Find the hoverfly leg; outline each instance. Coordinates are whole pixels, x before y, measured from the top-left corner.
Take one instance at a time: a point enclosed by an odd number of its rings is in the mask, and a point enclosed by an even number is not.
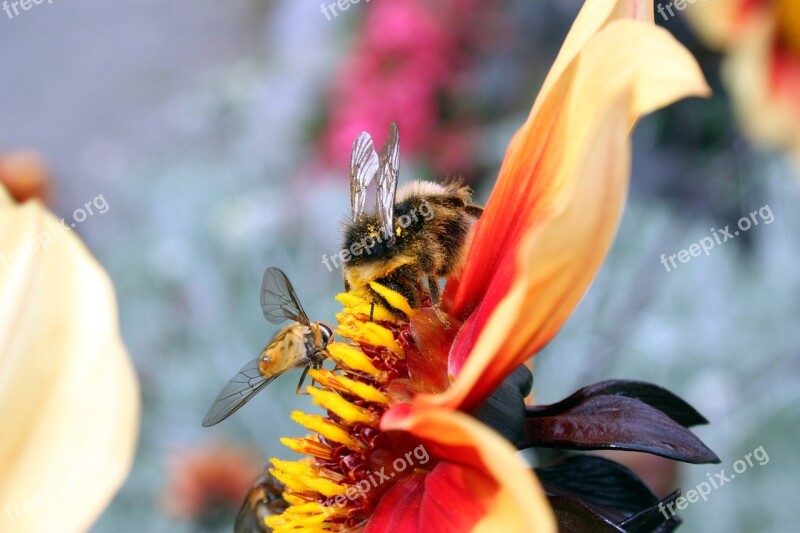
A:
[[[297,386],[296,390],[296,394],[301,395],[309,395],[309,393],[307,392],[302,391],[301,387],[302,387],[305,379],[307,375],[310,368],[310,366],[306,366],[304,369]]]

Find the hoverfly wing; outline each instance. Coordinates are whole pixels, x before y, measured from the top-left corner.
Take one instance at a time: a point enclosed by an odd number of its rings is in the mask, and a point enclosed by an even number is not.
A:
[[[246,364],[225,386],[214,401],[204,418],[202,425],[208,427],[215,425],[228,417],[240,408],[265,387],[281,374],[280,373],[267,377],[263,376],[259,370],[259,358]]]
[[[378,170],[379,164],[379,159],[374,147],[374,142],[368,133],[362,132],[354,141],[350,162],[350,184],[352,221],[356,220],[363,214],[366,198],[367,189]]]
[[[387,140],[381,151],[379,158],[379,171],[377,189],[377,207],[384,237],[391,243],[394,239],[393,216],[397,183],[399,176],[399,135],[396,123],[391,123]]]
[[[290,282],[285,274],[279,268],[271,267],[266,269],[262,280],[261,297],[261,305],[265,318],[273,324],[280,324],[287,320],[299,322],[305,325],[311,324],[308,317],[304,311]]]

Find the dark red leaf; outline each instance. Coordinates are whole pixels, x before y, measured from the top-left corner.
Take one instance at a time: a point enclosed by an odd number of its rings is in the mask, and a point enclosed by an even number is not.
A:
[[[625,533],[625,531],[587,506],[579,500],[570,496],[547,496],[553,509],[558,525],[558,533]]]
[[[550,500],[561,498],[562,516],[573,512],[581,523],[589,519],[597,521],[599,516],[601,528],[607,528],[609,523],[628,533],[669,533],[681,524],[680,518],[666,510],[666,506],[679,496],[679,490],[660,501],[632,471],[610,460],[588,455],[580,455],[567,458],[535,470]],[[558,518],[560,527],[565,515]],[[570,501],[570,508],[564,504]]]
[[[629,469],[613,461],[592,455],[578,455],[563,459],[536,469],[537,475],[545,486],[555,486],[576,496],[587,502],[619,511],[622,517],[632,516],[641,510],[656,503],[658,499],[642,481]]]
[[[672,503],[680,497],[680,490],[677,490],[662,500],[643,510],[621,523],[620,527],[628,533],[668,533],[675,530],[682,522],[679,516],[670,512],[667,506]]]
[[[529,408],[530,413],[548,412],[550,409],[560,413],[565,407],[576,405],[588,398],[601,395],[614,395],[637,399],[664,413],[671,418],[685,427],[707,424],[708,420],[685,401],[671,392],[659,386],[645,382],[626,380],[609,380],[591,385],[581,389],[562,401],[549,406],[537,406]]]
[[[640,400],[623,396],[603,395],[581,398],[574,402],[564,402],[529,411],[524,434],[520,447],[549,447],[581,450],[614,449],[644,452],[690,463],[719,463],[719,458],[692,433],[670,417]]]

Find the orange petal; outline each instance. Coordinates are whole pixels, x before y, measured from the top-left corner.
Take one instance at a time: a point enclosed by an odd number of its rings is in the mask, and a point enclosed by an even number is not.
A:
[[[628,182],[629,149],[627,134],[638,117],[686,95],[705,95],[708,90],[700,70],[689,52],[665,31],[645,23],[618,20],[607,25],[590,40],[553,89],[536,119],[525,124],[512,141],[500,178],[476,234],[458,291],[468,291],[474,279],[482,287],[489,280],[478,301],[466,307],[477,306],[461,329],[450,353],[450,373],[459,377],[449,391],[437,397],[420,397],[419,401],[467,409],[475,407],[512,370],[552,338],[587,289],[610,246],[623,209]]]
[[[56,220],[37,200],[15,205],[0,186],[0,410],[3,420],[0,442],[0,501],[4,507],[0,519],[0,532],[86,531],[112,498],[129,471],[134,453],[139,421],[139,393],[136,377],[119,334],[114,293],[108,276],[75,235]]]
[[[425,451],[437,463],[429,472],[419,459],[414,464],[418,470],[416,475],[392,488],[378,506],[367,530],[432,531],[497,531],[547,532],[556,530],[554,517],[541,487],[529,467],[516,457],[516,451],[508,442],[472,417],[459,412],[433,408],[414,412],[405,404],[394,407],[383,416],[381,428],[386,431],[396,430],[410,433],[421,440]],[[392,529],[379,527],[392,524]]]

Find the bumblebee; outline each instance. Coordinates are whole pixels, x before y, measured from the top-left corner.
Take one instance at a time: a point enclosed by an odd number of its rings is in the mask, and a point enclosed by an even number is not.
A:
[[[268,473],[266,473],[257,479],[254,485],[248,493],[236,517],[234,525],[234,533],[265,533],[273,531],[264,523],[267,517],[280,514],[289,506],[283,498],[284,485]]]
[[[463,266],[471,239],[473,226],[482,214],[482,208],[472,203],[470,189],[457,181],[445,185],[415,180],[397,190],[399,171],[399,136],[396,124],[392,122],[387,140],[379,156],[369,134],[363,131],[354,142],[350,165],[351,217],[345,226],[343,250],[350,258],[342,263],[346,290],[368,287],[370,282],[375,281],[403,295],[414,309],[427,304],[423,299],[426,294],[439,315],[440,291],[438,279],[458,274]],[[377,175],[377,203],[375,212],[364,212],[367,188]],[[373,291],[375,300],[392,309],[382,297]]]
[[[298,393],[309,369],[320,367],[327,357],[326,347],[333,336],[333,329],[326,324],[319,322],[311,323],[302,307],[288,278],[280,269],[271,267],[266,270],[263,277],[261,291],[261,306],[266,319],[275,325],[292,319],[293,323],[283,328],[264,349],[258,357],[244,366],[225,386],[212,404],[203,421],[203,426],[207,427],[217,424],[239,409],[255,395],[284,372],[293,368],[305,367],[297,388]]]

